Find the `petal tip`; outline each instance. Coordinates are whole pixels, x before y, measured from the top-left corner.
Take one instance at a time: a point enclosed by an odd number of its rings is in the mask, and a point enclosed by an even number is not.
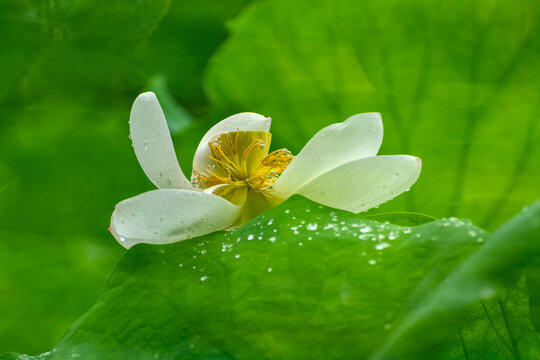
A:
[[[150,92],[145,92],[138,95],[133,104],[131,112],[130,121],[135,111],[136,112],[144,111],[146,110],[153,107],[155,103],[159,104],[158,100],[154,92],[148,91]]]
[[[370,121],[375,123],[375,128],[379,127],[382,128],[382,117],[381,113],[377,112],[368,112],[366,113],[359,113],[352,116],[348,118],[345,122],[347,123],[353,121]]]
[[[136,101],[140,100],[144,100],[157,99],[157,98],[154,92],[150,91],[149,91],[141,93],[137,96]]]

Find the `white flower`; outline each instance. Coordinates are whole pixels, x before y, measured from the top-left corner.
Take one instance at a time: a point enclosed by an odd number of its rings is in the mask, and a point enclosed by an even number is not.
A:
[[[300,194],[316,202],[332,207],[356,213],[364,211],[387,201],[409,189],[418,178],[421,168],[421,159],[409,155],[375,156],[382,142],[383,131],[380,113],[358,114],[341,123],[333,124],[319,131],[294,158],[288,150],[282,149],[269,153],[271,119],[254,113],[242,113],[231,116],[218,123],[205,134],[196,150],[191,181],[186,178],[178,164],[171,138],[164,115],[155,95],[151,92],[141,94],[135,101],[130,116],[130,132],[137,158],[145,174],[159,188],[125,200],[117,205],[111,219],[111,232],[120,243],[127,248],[139,243],[166,244],[241,225],[265,210],[282,202],[294,194]]]

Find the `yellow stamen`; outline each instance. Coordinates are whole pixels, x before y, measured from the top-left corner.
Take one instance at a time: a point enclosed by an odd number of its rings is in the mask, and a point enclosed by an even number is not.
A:
[[[241,205],[247,201],[251,203],[256,202],[264,202],[257,205],[252,204],[245,207],[255,209],[264,209],[268,204],[268,199],[272,197],[269,193],[273,184],[279,177],[293,159],[292,153],[285,149],[280,149],[268,154],[272,134],[262,131],[237,131],[219,134],[208,143],[211,153],[205,156],[216,164],[212,168],[202,172],[195,172],[193,184],[203,189],[209,189],[214,194],[222,197],[236,204]],[[242,222],[246,221],[244,216]],[[253,195],[248,194],[253,191]]]

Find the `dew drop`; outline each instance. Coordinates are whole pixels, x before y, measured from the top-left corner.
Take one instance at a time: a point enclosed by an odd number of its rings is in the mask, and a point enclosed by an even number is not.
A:
[[[235,257],[236,259],[240,258],[240,254],[236,254]]]
[[[366,226],[362,228],[361,227],[360,232],[365,233],[370,232],[372,229],[368,226]]]
[[[208,279],[208,276],[203,276],[199,279],[204,282],[205,281]]]
[[[380,243],[375,246],[376,251],[377,250],[382,250],[386,248],[390,247],[390,244],[385,242],[382,242]]]
[[[318,229],[318,224],[316,223],[310,223],[306,225],[306,229],[310,231],[314,231]]]
[[[272,270],[272,267],[270,267],[266,270],[269,272],[272,272],[273,268]]]
[[[376,263],[376,260],[372,259],[370,259],[369,261],[368,259],[368,264],[373,265],[377,264]]]

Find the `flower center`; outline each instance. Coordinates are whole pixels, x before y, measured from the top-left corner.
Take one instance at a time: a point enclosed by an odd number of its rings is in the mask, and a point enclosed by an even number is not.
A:
[[[293,159],[292,154],[285,148],[268,153],[272,134],[262,131],[237,131],[217,134],[209,143],[211,154],[206,154],[207,158],[211,160],[212,164],[206,171],[194,172],[193,185],[209,191],[228,200],[237,205],[241,205],[257,194],[267,200],[272,197],[269,193],[273,184],[279,177]]]

